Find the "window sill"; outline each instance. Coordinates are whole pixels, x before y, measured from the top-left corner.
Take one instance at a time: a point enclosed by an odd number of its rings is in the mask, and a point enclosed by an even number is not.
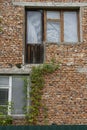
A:
[[[13,119],[21,119],[25,118],[25,115],[23,114],[19,115],[11,115]]]
[[[45,42],[45,45],[52,45],[50,44],[54,45],[52,44],[56,45],[60,45],[58,46],[63,45],[73,45],[82,44],[83,42],[84,41],[80,42],[57,42],[59,43],[53,42]]]
[[[25,63],[24,67],[25,65],[25,69],[26,68],[38,67],[39,65],[43,65],[44,61],[43,63],[38,64],[34,63],[36,64],[32,63],[34,64],[29,63]]]

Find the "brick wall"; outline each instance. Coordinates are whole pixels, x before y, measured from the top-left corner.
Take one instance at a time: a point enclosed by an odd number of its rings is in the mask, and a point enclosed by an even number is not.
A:
[[[54,123],[61,124],[87,124],[87,7],[82,7],[82,34],[83,42],[75,44],[76,45],[70,44],[62,45],[50,44],[46,45],[46,62],[50,62],[52,58],[55,58],[56,62],[60,62],[60,69],[54,73],[50,75],[49,74],[45,76],[45,86],[43,91],[42,100],[48,109],[47,113],[48,113],[47,121],[49,125],[50,124]],[[18,63],[23,63],[24,47],[24,21],[25,17],[24,16],[24,7],[18,6],[13,6],[12,1],[11,3],[12,0],[3,0],[1,1],[0,2],[0,13],[2,21],[1,22],[1,26],[3,30],[0,34],[0,68],[4,68],[13,66]],[[52,1],[59,2],[84,2],[82,3],[87,2],[87,0],[54,0]],[[41,114],[38,119],[38,124],[44,124],[43,115],[43,109],[41,109]],[[43,1],[47,2],[48,1],[50,2],[50,0],[37,0],[36,1]],[[25,0],[29,2],[34,1],[36,0]],[[14,124],[17,124],[16,120],[15,122],[14,120]],[[13,0],[18,2],[19,0]],[[20,121],[17,123],[20,124]],[[20,0],[21,1],[24,1],[24,0]]]
[[[48,116],[47,120],[49,123],[50,124],[54,123],[59,124],[87,124],[87,117],[86,110],[87,106],[86,103],[87,103],[86,99],[87,95],[87,91],[86,87],[87,79],[85,74],[80,74],[77,72],[75,70],[73,66],[70,67],[62,66],[60,70],[55,72],[54,74],[50,75],[46,75],[45,78],[46,78],[45,81],[46,82],[44,90],[43,89],[44,94],[42,100],[44,105],[45,103],[47,108],[48,108],[47,112]],[[43,125],[44,124],[44,120],[41,119],[41,117],[40,117],[40,121],[43,121]],[[42,116],[43,118],[43,113]]]
[[[11,1],[12,0],[8,0],[8,2],[5,0],[0,3],[0,6],[1,10],[0,8],[1,26],[2,30],[3,30],[0,35],[0,66],[3,67],[10,67],[10,64],[15,65],[13,64],[22,63],[22,59],[23,47],[23,14],[24,16],[23,8],[17,7],[13,7]]]

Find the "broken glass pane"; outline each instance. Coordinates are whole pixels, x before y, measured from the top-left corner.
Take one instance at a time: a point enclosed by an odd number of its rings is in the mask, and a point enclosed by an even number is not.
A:
[[[52,22],[48,21],[47,24],[47,42],[59,42],[60,40],[60,23],[56,22]]]

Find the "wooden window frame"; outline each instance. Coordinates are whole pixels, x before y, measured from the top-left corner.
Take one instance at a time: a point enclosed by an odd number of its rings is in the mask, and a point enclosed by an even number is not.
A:
[[[29,64],[40,64],[43,63],[44,60],[44,55],[41,61],[41,59],[39,55],[39,60],[37,60],[37,62],[35,61],[35,62],[31,61],[32,58],[31,58],[32,57],[32,54],[34,54],[35,55],[35,53],[30,53],[31,52],[31,48],[32,50],[36,50],[36,53],[38,50],[41,50],[44,51],[44,44],[43,44],[43,41],[46,41],[44,39],[45,36],[44,36],[44,27],[43,24],[44,24],[44,12],[42,12],[42,15],[41,15],[42,21],[41,22],[42,22],[42,41],[41,44],[38,44],[38,43],[34,43],[35,44],[27,43],[27,40],[26,39],[27,39],[27,13],[28,11],[39,11],[40,9],[26,9],[26,14],[25,15],[26,15],[26,17],[25,17],[25,24],[26,24],[26,27],[25,27],[25,36],[26,38],[25,38],[25,63],[29,63]],[[38,59],[37,57],[38,57],[38,56],[35,57],[35,59]],[[42,8],[41,11],[43,11]],[[34,51],[32,51],[32,52],[34,52]],[[40,55],[40,52],[39,52]],[[36,49],[36,48],[38,48]],[[41,56],[42,57],[42,55]],[[32,46],[32,47],[31,47]],[[38,47],[37,47],[38,46]],[[42,49],[43,49],[43,50]]]
[[[75,11],[77,14],[77,30],[78,42],[80,42],[80,14],[78,13],[80,13],[79,9],[73,9],[75,10],[67,9],[69,10],[65,9],[61,9],[63,10],[46,10],[44,14],[44,22],[45,20],[44,25],[44,33],[45,31],[44,35],[44,39],[45,43],[47,40],[46,36],[48,35],[46,35],[47,29],[47,21],[61,22],[60,23],[60,43],[66,43],[64,40],[64,12],[67,12],[65,11],[70,12]],[[47,11],[56,11],[60,12],[60,19],[47,19]],[[50,43],[49,41],[48,43]],[[73,43],[73,42],[72,41],[72,43]]]
[[[54,9],[41,9],[37,8],[39,9],[28,9],[24,10],[26,11],[25,15],[26,13],[25,22],[26,25],[25,30],[25,36],[27,40],[27,13],[29,11],[35,11],[42,10],[43,11],[42,16],[42,28],[43,26],[42,31],[42,41],[43,39],[42,43],[50,43],[52,42],[47,42],[47,21],[60,22],[60,42],[56,42],[60,44],[63,43],[69,43],[67,42],[65,42],[64,39],[64,12],[68,11],[66,12],[73,12],[71,11],[77,12],[77,31],[78,41],[77,42],[68,42],[70,43],[75,43],[80,42],[80,10],[78,9],[58,9],[60,10]],[[58,12],[56,11],[60,12],[60,18],[58,19],[47,19],[47,11],[54,11]],[[25,42],[25,60],[26,58],[25,62],[28,63],[27,60],[28,59],[29,61],[30,57],[27,57],[27,52],[29,48],[27,47],[28,45],[27,46],[27,41],[26,39]]]

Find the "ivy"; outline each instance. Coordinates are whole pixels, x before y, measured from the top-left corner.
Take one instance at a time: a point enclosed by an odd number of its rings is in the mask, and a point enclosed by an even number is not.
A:
[[[30,97],[30,105],[28,111],[26,115],[26,117],[28,124],[35,125],[33,124],[37,124],[39,113],[40,108],[43,107],[44,113],[44,122],[46,122],[47,114],[47,109],[45,105],[43,106],[41,102],[41,100],[43,92],[42,89],[43,91],[45,81],[44,80],[44,75],[48,73],[50,73],[50,74],[57,70],[59,67],[59,65],[58,64],[54,64],[54,62],[48,64],[46,63],[42,65],[36,66],[38,67],[33,67],[32,70],[30,77],[31,83],[31,89],[29,93]]]
[[[0,116],[0,125],[3,126],[11,125],[13,121],[12,117],[7,115],[3,116]]]
[[[8,114],[8,107],[10,111],[12,108],[12,104],[8,103],[6,104],[8,105],[4,105],[0,106],[0,125],[3,126],[11,125],[13,121],[12,117],[9,115]]]

